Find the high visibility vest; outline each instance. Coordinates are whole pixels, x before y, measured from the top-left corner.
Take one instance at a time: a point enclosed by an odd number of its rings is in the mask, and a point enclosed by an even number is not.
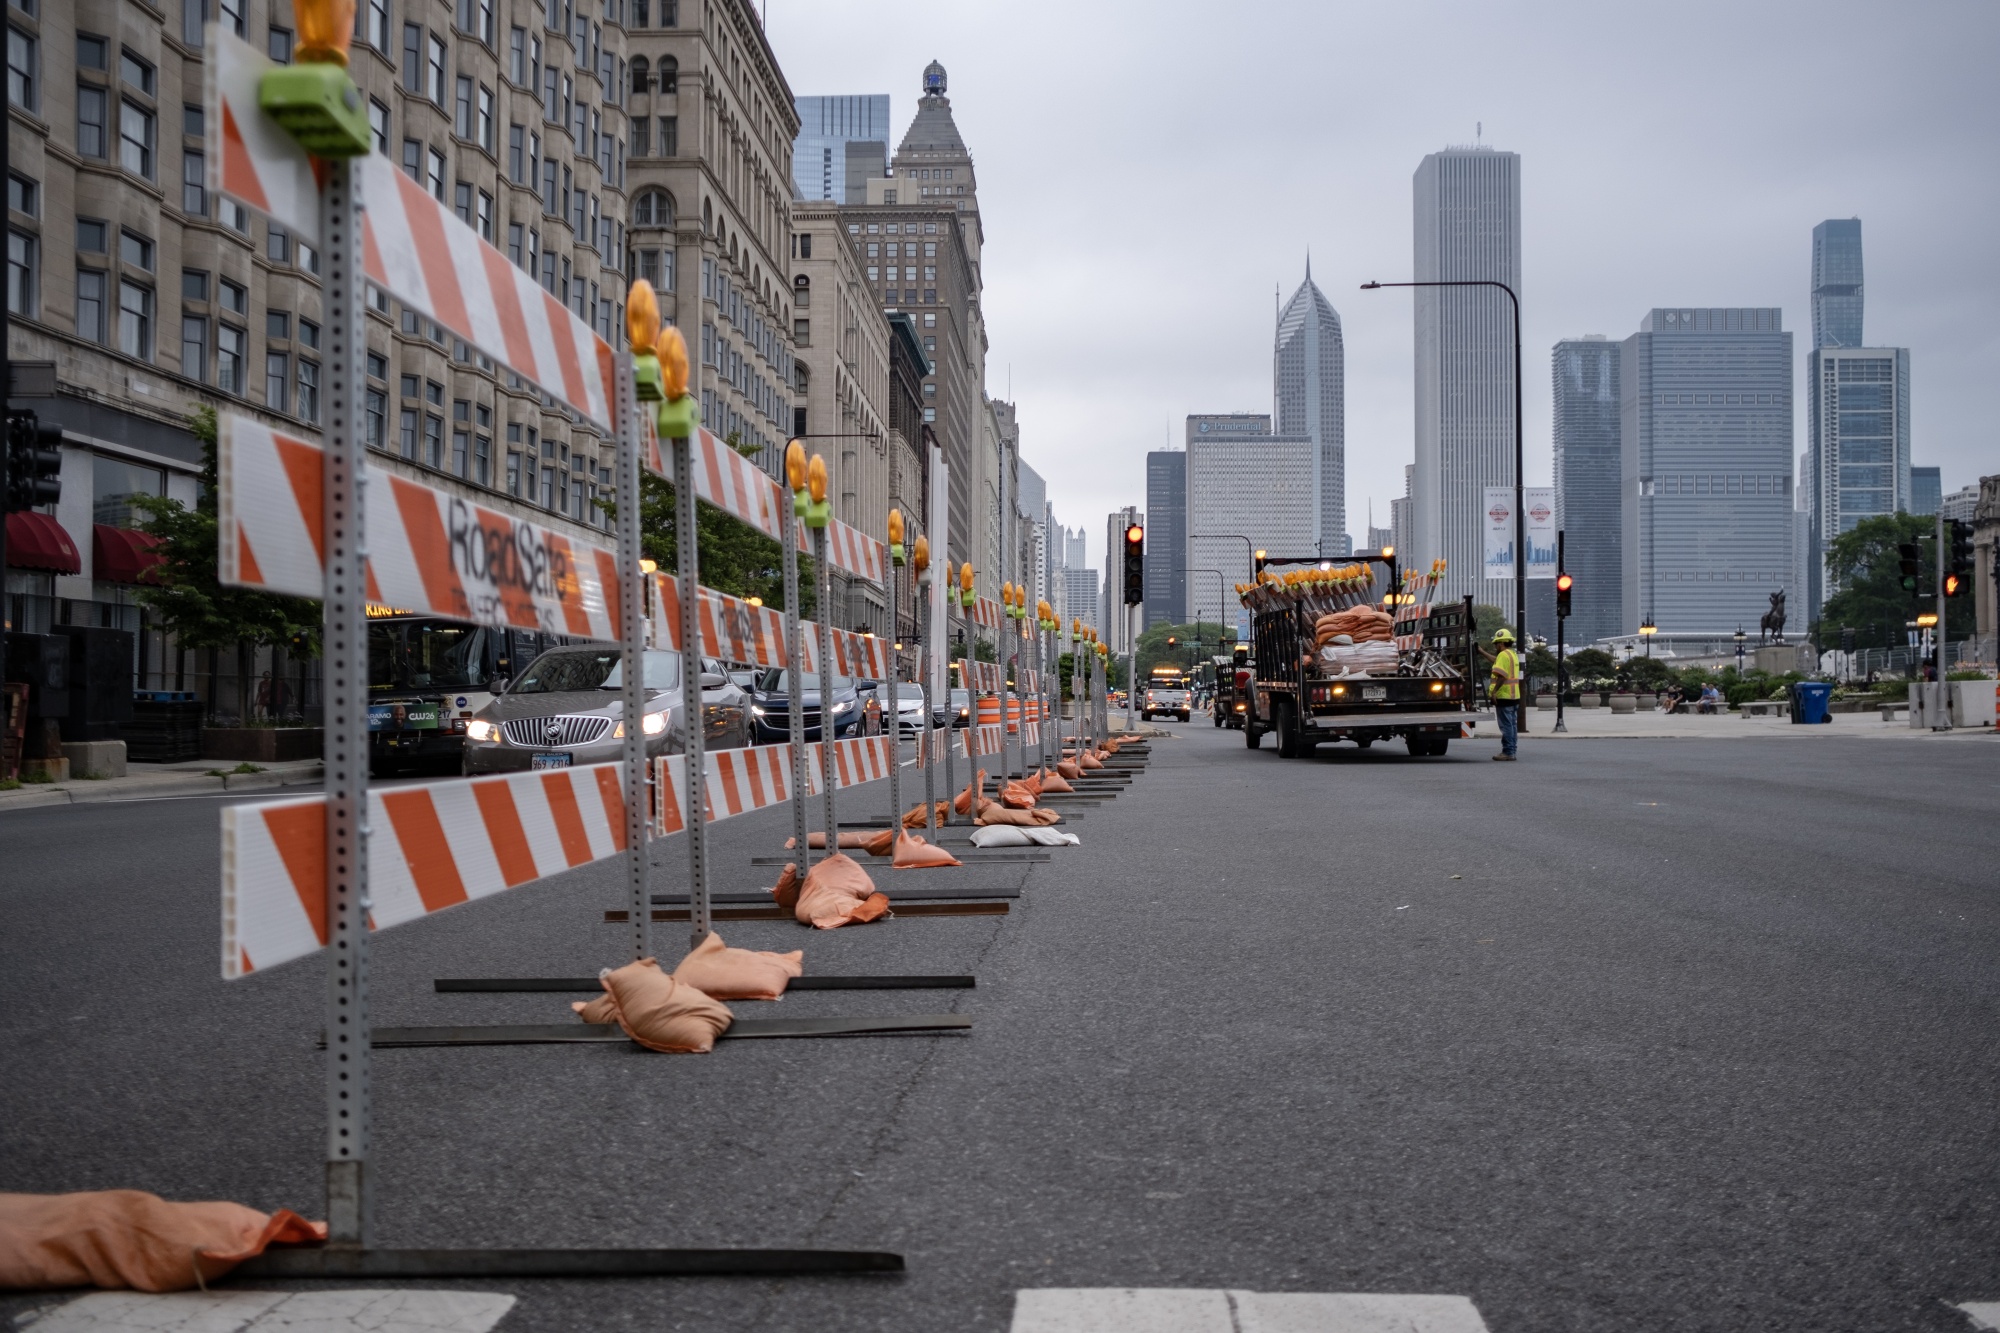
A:
[[[1520,668],[1518,654],[1511,648],[1504,648],[1496,655],[1491,669],[1493,675],[1499,677],[1501,683],[1492,689],[1492,698],[1510,701],[1520,698]]]

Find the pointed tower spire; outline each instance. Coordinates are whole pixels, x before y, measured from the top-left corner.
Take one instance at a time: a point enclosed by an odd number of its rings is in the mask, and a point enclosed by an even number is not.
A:
[[[1306,250],[1305,271],[1305,282],[1311,283],[1310,257],[1310,249]]]

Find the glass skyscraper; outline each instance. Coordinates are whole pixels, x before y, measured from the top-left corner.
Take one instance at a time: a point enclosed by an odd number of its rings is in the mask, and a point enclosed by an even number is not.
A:
[[[793,165],[794,182],[802,199],[865,204],[864,176],[886,174],[890,139],[890,94],[860,95],[811,96],[795,99],[801,127],[794,144]],[[858,166],[850,189],[849,155],[868,162],[865,169]]]
[[[1565,638],[1570,645],[1584,645],[1619,634],[1622,601],[1620,483],[1621,409],[1619,386],[1621,347],[1596,334],[1582,338],[1560,341],[1553,350],[1553,436],[1557,526],[1565,535],[1565,568],[1576,580]]]
[[[1792,592],[1794,515],[1792,439],[1792,343],[1776,308],[1654,309],[1623,344],[1620,370],[1621,428],[1622,633],[1633,633],[1649,617],[1663,633],[1730,634],[1739,626],[1754,629],[1777,590]],[[1787,609],[1792,624],[1800,623],[1796,599]]]
[[[1942,502],[1941,467],[1918,467],[1912,466],[1911,471],[1911,496],[1909,512],[1919,516],[1937,515]]]
[[[1862,347],[1864,298],[1861,220],[1826,220],[1813,229],[1812,268],[1812,330],[1814,347]]]
[[[1145,587],[1142,629],[1185,623],[1187,616],[1186,582],[1187,454],[1181,451],[1161,450],[1147,453],[1147,529],[1145,539]]]
[[[1305,280],[1279,315],[1274,338],[1274,386],[1276,434],[1311,437],[1315,444],[1315,488],[1319,500],[1314,550],[1327,557],[1349,555],[1352,542],[1345,525],[1344,348],[1339,315],[1312,281],[1308,261]]]

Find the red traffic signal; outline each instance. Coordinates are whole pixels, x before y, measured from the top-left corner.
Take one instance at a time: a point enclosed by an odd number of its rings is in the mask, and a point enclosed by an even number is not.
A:
[[[1556,609],[1559,617],[1568,617],[1571,613],[1571,596],[1575,578],[1566,572],[1559,572],[1556,581]]]
[[[1962,589],[1963,581],[1957,572],[1950,572],[1945,575],[1943,583],[1943,593],[1948,598],[1958,596]]]

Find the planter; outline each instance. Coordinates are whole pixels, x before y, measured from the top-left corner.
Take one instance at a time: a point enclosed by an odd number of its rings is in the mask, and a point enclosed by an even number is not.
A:
[[[1603,706],[1603,696],[1597,693],[1585,692],[1578,695],[1578,707],[1586,709],[1596,709]]]
[[[318,728],[228,728],[203,727],[201,733],[200,758],[205,759],[269,763],[322,757],[322,730]]]
[[[1639,694],[1637,698],[1637,707],[1639,711],[1656,711],[1660,700],[1656,694]]]
[[[1552,693],[1545,693],[1536,695],[1536,706],[1539,711],[1553,711],[1556,707],[1556,695]]]
[[[1609,703],[1612,712],[1624,714],[1634,713],[1637,708],[1637,696],[1626,694],[1615,694],[1610,696]]]

